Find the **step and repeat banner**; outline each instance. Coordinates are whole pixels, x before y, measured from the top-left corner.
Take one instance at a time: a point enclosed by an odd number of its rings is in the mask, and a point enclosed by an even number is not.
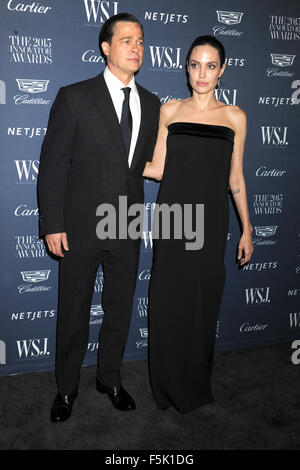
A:
[[[163,104],[171,99],[179,100],[189,96],[185,71],[185,57],[191,43],[198,35],[209,34],[224,42],[227,68],[215,96],[224,103],[241,107],[248,115],[248,131],[244,164],[255,251],[250,263],[241,270],[236,263],[237,246],[241,229],[232,203],[226,255],[227,279],[217,329],[217,349],[221,350],[292,341],[300,338],[300,253],[299,186],[300,20],[297,0],[270,0],[249,2],[233,0],[186,0],[120,0],[116,1],[92,0],[0,0],[0,50],[1,54],[0,87],[1,188],[1,270],[0,375],[54,369],[57,309],[58,262],[51,257],[38,233],[37,179],[41,146],[46,130],[50,108],[60,87],[98,75],[105,67],[98,48],[98,35],[103,22],[113,14],[130,11],[143,22],[145,37],[145,53],[143,66],[136,78],[139,83],[158,96]],[[130,333],[124,357],[125,361],[147,358],[147,316],[148,290],[152,259],[151,229],[144,231]],[[103,317],[101,302],[103,276],[100,268],[96,280],[90,315],[90,336],[84,364],[96,364],[99,331]],[[149,214],[157,196],[159,184],[145,179],[145,212]],[[186,314],[182,310],[182,323]]]

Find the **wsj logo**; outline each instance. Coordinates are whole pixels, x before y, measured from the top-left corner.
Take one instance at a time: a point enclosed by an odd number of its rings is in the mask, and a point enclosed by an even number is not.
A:
[[[219,88],[215,90],[215,95],[216,99],[217,99],[224,102],[229,105],[236,105],[237,99],[237,89],[231,89],[233,90],[227,89],[225,89]]]
[[[6,345],[4,341],[2,340],[0,340],[0,365],[2,365],[6,364]]]
[[[18,340],[16,341],[18,350],[19,358],[30,358],[45,357],[51,354],[48,350],[48,338],[43,338],[41,339],[34,339]]]
[[[153,245],[152,232],[153,231],[143,231],[143,242],[144,248],[143,246],[143,251],[152,250]]]
[[[39,166],[39,161],[37,160],[15,160],[15,163],[18,175],[19,181],[18,179],[17,183],[22,184],[31,184],[36,183],[37,179],[38,172]]]
[[[0,80],[0,104],[6,104],[6,86],[4,81]]]
[[[109,17],[118,13],[118,1],[91,0],[84,0],[84,4],[87,21],[87,26],[97,26],[100,24],[105,22]]]
[[[180,64],[181,58],[181,48],[177,48],[161,46],[149,46],[151,58],[152,66],[153,70],[181,71],[182,65]]]
[[[267,146],[272,145],[279,147],[283,147],[288,145],[287,137],[287,133],[288,127],[286,126],[282,127],[276,126],[261,126],[262,136],[263,146]]]
[[[268,287],[264,288],[247,288],[245,289],[246,301],[247,305],[252,304],[265,304],[270,302],[269,295],[270,289],[271,288]]]

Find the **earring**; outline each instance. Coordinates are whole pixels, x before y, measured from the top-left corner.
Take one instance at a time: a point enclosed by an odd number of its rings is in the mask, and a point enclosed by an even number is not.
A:
[[[220,78],[219,76],[217,83],[218,88],[220,85]]]

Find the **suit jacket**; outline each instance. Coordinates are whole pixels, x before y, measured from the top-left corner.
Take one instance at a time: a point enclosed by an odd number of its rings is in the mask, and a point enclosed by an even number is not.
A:
[[[141,124],[135,150],[130,169],[116,112],[102,73],[96,77],[61,88],[51,108],[47,132],[42,145],[38,182],[38,193],[40,216],[40,235],[62,232],[67,232],[70,249],[74,248],[81,252],[95,252],[113,247],[117,242],[110,240],[99,240],[96,235],[96,226],[100,219],[96,215],[96,208],[103,203],[113,204],[117,209],[119,195],[128,196],[128,204],[143,203],[144,196],[142,175],[146,161],[151,161],[156,139],[160,104],[156,96],[137,84],[141,107]]]

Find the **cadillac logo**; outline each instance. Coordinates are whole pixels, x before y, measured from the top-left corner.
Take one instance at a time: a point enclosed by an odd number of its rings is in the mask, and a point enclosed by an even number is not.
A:
[[[221,11],[217,10],[218,20],[220,22],[227,25],[238,24],[241,22],[242,17],[243,13],[239,12]]]
[[[140,329],[140,334],[142,338],[148,338],[148,328],[140,328],[139,331]]]
[[[272,59],[272,64],[278,66],[282,67],[289,66],[293,65],[293,60],[294,62],[295,55],[285,54],[270,54]]]
[[[44,281],[48,280],[51,270],[38,270],[36,271],[21,271],[21,274],[24,282],[30,282],[35,283]]]
[[[96,304],[98,305],[92,305],[90,310],[90,314],[93,316],[98,316],[104,314],[101,304]]]
[[[47,91],[47,88],[49,81],[49,80],[26,79],[16,79],[18,86],[19,90],[28,93],[39,93]]]
[[[275,235],[278,226],[256,226],[255,228],[255,232],[257,236],[265,237],[269,237]]]

